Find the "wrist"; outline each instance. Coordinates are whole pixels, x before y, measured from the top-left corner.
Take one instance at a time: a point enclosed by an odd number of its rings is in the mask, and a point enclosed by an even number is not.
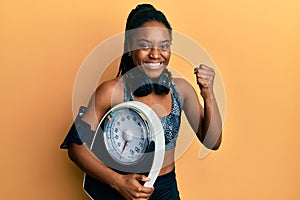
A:
[[[203,97],[204,104],[205,103],[213,103],[215,99],[215,97],[213,93],[210,93],[210,95]]]
[[[116,172],[112,173],[109,177],[109,181],[108,185],[114,189],[118,190],[118,182],[119,184],[121,180],[120,180],[122,175],[117,173],[118,172]]]

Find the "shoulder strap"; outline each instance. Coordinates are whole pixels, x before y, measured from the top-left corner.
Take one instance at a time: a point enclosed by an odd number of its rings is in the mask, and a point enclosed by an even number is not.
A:
[[[134,97],[131,91],[130,90],[129,91],[127,87],[126,76],[123,75],[124,89],[124,102],[131,101],[135,100],[134,99]]]
[[[182,102],[180,94],[172,78],[171,85],[171,91],[176,101],[177,101],[181,111],[182,108]]]

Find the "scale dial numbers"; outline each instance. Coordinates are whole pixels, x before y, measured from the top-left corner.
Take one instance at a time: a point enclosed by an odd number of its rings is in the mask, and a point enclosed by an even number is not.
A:
[[[148,126],[146,121],[142,118],[138,112],[128,108],[129,109],[116,110],[112,112],[107,116],[107,120],[104,126],[104,141],[109,154],[116,162],[127,165],[133,164],[137,162],[142,159],[146,151],[148,144]]]

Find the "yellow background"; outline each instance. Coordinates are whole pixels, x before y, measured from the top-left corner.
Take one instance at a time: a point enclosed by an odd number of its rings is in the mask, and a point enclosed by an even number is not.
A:
[[[186,200],[203,199],[250,199],[300,199],[300,133],[299,129],[300,117],[299,95],[300,83],[300,61],[298,55],[300,51],[300,0],[269,0],[261,1],[217,0],[213,1],[195,0],[176,1],[172,0],[149,1],[166,14],[174,29],[191,37],[206,49],[218,67],[224,82],[227,98],[227,108],[223,143],[220,149],[201,160],[197,158],[201,145],[195,140],[188,150],[177,162],[178,183],[182,199]],[[0,139],[1,143],[0,190],[0,199],[88,199],[82,189],[82,172],[68,160],[66,151],[60,150],[59,146],[72,122],[72,92],[76,74],[83,60],[95,46],[109,37],[124,30],[126,18],[131,9],[141,2],[136,0],[112,0],[108,1],[82,0],[47,0],[43,1],[31,0],[1,0],[0,5],[0,60],[1,114]]]

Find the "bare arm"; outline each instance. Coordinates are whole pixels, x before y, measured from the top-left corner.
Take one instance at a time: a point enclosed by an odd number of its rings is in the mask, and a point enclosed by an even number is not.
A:
[[[179,82],[183,99],[183,109],[191,126],[196,134],[201,143],[208,148],[213,150],[217,150],[220,146],[222,138],[222,122],[217,103],[214,94],[213,90],[214,72],[211,68],[204,66],[200,68],[202,69],[197,68],[194,72],[196,76],[197,83],[200,89],[200,94],[203,99],[204,103],[204,108],[200,105],[197,94],[193,88],[187,81],[181,80]]]
[[[94,156],[94,155],[85,144],[80,145],[73,143],[70,146],[68,151],[70,159],[79,167],[88,174],[94,178],[100,181],[109,185],[113,188],[117,190],[121,195],[127,199],[135,199],[137,196],[140,199],[145,199],[149,198],[153,191],[153,188],[147,188],[142,186],[138,181],[148,181],[147,177],[143,175],[134,174],[124,175],[119,174],[114,171],[108,167],[102,162]],[[82,119],[84,121],[90,125],[92,130],[96,130],[98,124],[100,120],[104,115],[112,106],[112,96],[116,88],[116,81],[110,81],[101,85],[97,90],[94,95],[91,99],[88,107]]]

